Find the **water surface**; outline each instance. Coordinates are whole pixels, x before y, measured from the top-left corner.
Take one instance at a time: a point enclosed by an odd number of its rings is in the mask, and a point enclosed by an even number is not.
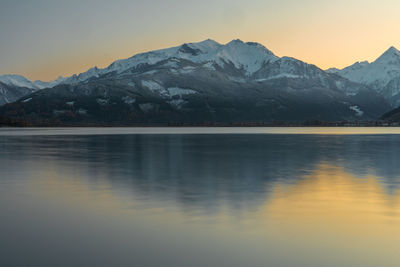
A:
[[[400,266],[400,161],[400,136],[397,128],[210,128],[160,129],[156,128],[56,129],[11,129],[0,129],[0,266],[265,266],[306,267],[339,266]]]

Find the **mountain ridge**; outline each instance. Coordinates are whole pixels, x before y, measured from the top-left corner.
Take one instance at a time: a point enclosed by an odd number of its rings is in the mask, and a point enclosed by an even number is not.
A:
[[[0,81],[9,85],[17,86],[21,87],[30,85],[30,88],[37,89],[42,89],[48,87],[53,87],[59,84],[67,84],[84,81],[90,78],[116,71],[120,72],[132,67],[145,63],[153,64],[171,57],[184,58],[189,58],[193,60],[193,56],[198,58],[194,59],[199,62],[209,61],[214,56],[224,59],[227,59],[223,56],[228,57],[225,51],[218,51],[218,48],[224,47],[231,48],[235,44],[257,46],[260,50],[264,50],[265,54],[270,55],[272,59],[277,58],[272,52],[259,43],[251,42],[244,42],[239,39],[232,40],[224,45],[217,42],[211,39],[207,39],[196,43],[185,43],[181,45],[168,48],[159,49],[136,54],[128,58],[116,60],[104,68],[93,67],[84,72],[67,77],[59,76],[59,78],[48,82],[40,81],[41,80],[32,81],[21,75],[15,74],[5,74],[0,76]],[[184,49],[185,47],[194,48],[201,51],[201,55],[188,53],[190,51]],[[21,79],[18,81],[10,81],[9,76],[17,76]],[[22,78],[26,81],[21,82]],[[207,55],[210,57],[203,57]],[[222,54],[216,54],[219,52]]]
[[[384,53],[371,63],[367,61],[357,62],[349,66],[342,69],[329,69],[328,72],[337,74],[354,82],[360,83],[370,87],[382,94],[390,103],[392,107],[396,107],[400,105],[400,86],[397,86],[396,80],[400,79],[400,51],[392,45],[391,47],[384,52]]]
[[[256,122],[320,120],[330,121],[345,120],[373,120],[390,110],[390,105],[377,91],[359,83],[353,82],[337,74],[327,72],[314,65],[289,57],[278,57],[261,44],[236,39],[223,45],[209,39],[198,43],[186,43],[179,46],[137,54],[129,58],[115,61],[107,67],[102,69],[94,67],[83,73],[62,79],[60,83],[51,88],[37,90],[15,102],[0,108],[0,115],[14,119],[24,119],[32,121],[47,121],[60,124],[79,124],[126,125],[140,123],[250,123]]]

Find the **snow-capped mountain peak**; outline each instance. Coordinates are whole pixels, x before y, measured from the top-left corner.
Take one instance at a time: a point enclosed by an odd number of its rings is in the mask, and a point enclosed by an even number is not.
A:
[[[276,56],[269,50],[260,44],[251,42],[246,43],[238,39],[232,41],[225,45],[220,48],[216,56],[217,58],[217,63],[221,64],[220,59],[228,63],[230,62],[233,63],[236,68],[243,68],[248,76],[258,71],[262,67],[264,63],[273,62],[280,59]]]
[[[24,76],[12,74],[6,74],[0,76],[0,82],[10,86],[23,87],[24,87],[37,90],[55,86],[65,81],[67,79],[59,75],[59,78],[53,81],[48,82],[40,81],[41,80],[32,81],[24,77]]]
[[[398,50],[393,46],[392,46],[379,57],[375,62],[375,63],[384,64],[400,65],[400,51]]]
[[[73,84],[86,81],[92,78],[96,78],[105,74],[114,72],[121,73],[131,68],[137,67],[143,64],[149,65],[153,65],[165,60],[176,58],[177,59],[183,59],[198,63],[216,64],[223,68],[228,64],[232,64],[235,68],[243,70],[246,75],[250,76],[260,69],[265,63],[272,62],[280,59],[261,44],[252,42],[244,42],[239,39],[233,40],[226,44],[222,44],[210,39],[195,43],[186,43],[179,46],[142,53],[137,54],[129,58],[115,61],[106,68],[101,69],[96,66],[82,73],[73,75],[67,78],[61,77],[53,81],[45,82],[38,80],[33,82],[20,75],[6,75],[0,76],[0,81],[8,85],[31,88],[37,90],[55,86],[59,84]]]
[[[358,62],[337,72],[340,75],[353,81],[371,85],[377,89],[380,89],[380,87],[384,87],[390,80],[400,75],[400,51],[392,46],[387,50],[378,58],[372,63],[368,63],[368,61]]]
[[[223,45],[211,39],[208,39],[203,41],[195,43],[186,43],[182,45],[170,48],[163,49],[137,54],[127,59],[117,60],[104,69],[93,68],[85,72],[66,79],[64,83],[82,82],[90,78],[112,72],[120,73],[131,68],[137,67],[142,64],[152,65],[165,60],[173,58],[184,59],[197,63],[214,62],[222,67],[226,64],[232,63],[237,69],[243,69],[248,76],[260,69],[265,62],[272,62],[280,59],[261,44],[250,42],[246,43],[238,39]]]
[[[393,46],[392,46],[382,55],[387,55],[385,54],[391,55],[395,55],[400,56],[400,51],[396,48]]]
[[[38,80],[34,81],[33,84],[39,89],[49,88],[53,87],[59,84],[64,82],[66,79],[65,77],[61,76],[60,75],[57,79],[49,82],[45,82]]]
[[[392,84],[399,84],[391,81],[400,78],[400,51],[393,46],[392,46],[373,62],[369,63],[367,61],[361,62],[357,62],[354,64],[341,70],[336,71],[336,74],[340,75],[352,81],[367,85],[382,93],[387,99],[391,101],[392,105],[398,105],[400,102],[396,101],[392,101],[394,95],[400,94],[400,88],[394,88]]]
[[[6,74],[1,76],[0,77],[0,82],[1,82],[7,85],[21,87],[25,87],[30,88],[39,89],[34,83],[23,76],[19,75],[11,74]]]
[[[210,39],[208,39],[201,42],[196,43],[192,43],[186,44],[193,48],[201,50],[204,53],[209,53],[216,50],[220,47],[222,46],[222,45],[215,41]]]
[[[116,61],[105,68],[94,67],[80,74],[76,74],[66,79],[60,78],[57,82],[67,84],[21,98],[19,94],[14,100],[27,109],[20,109],[26,114],[53,114],[54,118],[61,119],[67,110],[77,114],[77,120],[85,121],[87,114],[100,121],[111,111],[113,121],[123,114],[130,114],[128,120],[147,119],[160,114],[162,120],[176,116],[177,120],[186,119],[182,114],[189,112],[200,121],[217,119],[247,118],[251,120],[262,120],[281,119],[300,120],[311,118],[333,120],[355,118],[371,118],[379,116],[390,108],[387,102],[376,92],[365,86],[353,83],[336,75],[331,75],[315,66],[290,57],[278,57],[261,44],[237,39],[222,45],[209,39],[198,43],[185,43],[174,47],[137,54],[129,58]],[[8,103],[10,99],[8,93],[3,102]],[[46,104],[48,100],[54,101],[54,105]],[[38,108],[41,102],[46,109]],[[315,108],[303,108],[315,104]],[[86,101],[80,101],[83,95]],[[358,63],[361,67],[366,64]]]

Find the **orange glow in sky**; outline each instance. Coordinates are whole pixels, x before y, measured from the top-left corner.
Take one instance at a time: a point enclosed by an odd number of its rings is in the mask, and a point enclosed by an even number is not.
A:
[[[105,67],[117,59],[127,58],[137,53],[179,45],[186,42],[195,42],[210,38],[222,43],[238,38],[247,41],[259,42],[279,56],[290,56],[318,66],[323,69],[333,67],[342,68],[359,61],[375,59],[391,46],[400,47],[400,17],[397,13],[400,9],[400,2],[396,0],[338,0],[333,2],[325,0],[311,0],[297,1],[293,0],[271,1],[252,0],[216,1],[207,0],[194,2],[179,0],[126,1],[120,0],[112,2],[103,0],[95,1],[75,1],[60,3],[48,0],[40,0],[34,5],[28,1],[24,4],[10,1],[4,5],[0,11],[0,16],[2,43],[0,51],[0,74],[11,73],[22,74],[31,79],[52,80],[60,75],[67,76],[85,71],[94,66]]]

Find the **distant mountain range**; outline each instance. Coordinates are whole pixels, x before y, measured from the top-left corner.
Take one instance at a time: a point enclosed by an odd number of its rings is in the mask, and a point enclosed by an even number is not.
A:
[[[311,120],[331,121],[348,120],[375,120],[400,104],[400,52],[392,47],[373,63],[357,63],[342,70],[332,69],[325,71],[315,66],[290,57],[278,57],[261,44],[234,40],[226,44],[220,44],[212,40],[206,40],[198,43],[188,43],[175,47],[139,54],[127,59],[116,61],[106,68],[102,69],[95,67],[83,73],[66,78],[62,77],[52,82],[30,81],[22,76],[12,75],[0,76],[0,104],[10,103],[0,107],[0,116],[16,120],[25,120],[33,124],[47,123],[61,125],[128,125],[140,123],[186,123],[190,124],[213,123],[265,123],[277,121],[290,121],[295,122]]]
[[[333,69],[328,70],[328,72],[337,74],[351,81],[366,85],[383,95],[388,102],[394,107],[400,106],[400,51],[393,47],[391,47],[377,59],[371,63],[367,61],[361,62],[357,62],[354,64],[341,70]]]

